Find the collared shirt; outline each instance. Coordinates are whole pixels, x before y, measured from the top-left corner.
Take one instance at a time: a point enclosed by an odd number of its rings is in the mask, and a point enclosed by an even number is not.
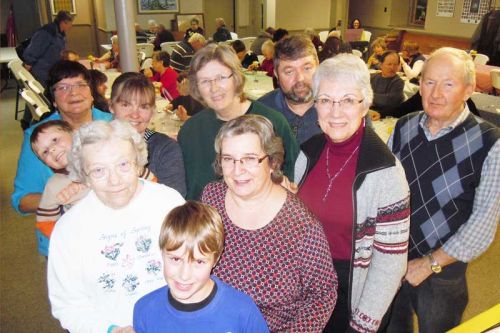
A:
[[[442,128],[434,135],[430,132],[428,125],[429,116],[424,112],[424,113],[419,123],[420,126],[423,130],[425,134],[428,141],[432,141],[441,137],[451,132],[455,128],[464,122],[467,117],[469,116],[470,112],[466,103],[465,108],[455,120],[447,126]]]
[[[489,152],[483,163],[481,174],[481,179],[476,191],[473,203],[472,212],[466,223],[461,226],[457,232],[448,239],[442,248],[447,254],[456,259],[463,262],[468,262],[473,260],[485,251],[493,241],[500,216],[500,140],[497,140]],[[441,129],[433,136],[430,132],[427,125],[428,116],[422,111],[423,115],[419,123],[429,141],[435,140],[449,133],[466,119],[470,113],[469,108],[465,106],[464,111],[449,125]],[[388,146],[392,151],[393,139],[393,133],[388,142]]]
[[[319,128],[317,111],[314,104],[301,116],[293,112],[289,107],[286,101],[286,99],[281,89],[276,89],[261,97],[258,101],[278,111],[284,115],[288,122],[299,144],[300,145],[316,134],[321,133],[321,128]]]

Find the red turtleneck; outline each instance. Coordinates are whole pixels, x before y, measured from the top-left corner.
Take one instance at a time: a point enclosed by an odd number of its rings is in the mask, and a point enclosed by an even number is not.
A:
[[[354,152],[359,146],[364,133],[364,123],[346,142],[334,143],[327,135],[327,141],[318,161],[308,175],[298,194],[300,198],[322,223],[330,248],[333,259],[340,260],[351,260],[352,244],[352,231],[354,214],[353,197],[352,191],[359,151]],[[343,169],[332,182],[328,193],[329,182],[343,166]],[[327,153],[329,154],[328,161],[330,179],[327,173]]]

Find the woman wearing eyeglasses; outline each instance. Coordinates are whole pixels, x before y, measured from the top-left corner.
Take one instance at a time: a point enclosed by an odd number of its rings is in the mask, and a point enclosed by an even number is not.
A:
[[[402,166],[373,130],[364,124],[364,117],[367,113],[373,98],[368,69],[361,59],[351,54],[341,54],[322,63],[313,77],[313,90],[320,126],[323,132],[313,137],[303,144],[296,165],[296,178],[300,186],[298,195],[321,222],[325,231],[339,282],[337,304],[324,332],[376,332],[381,326],[382,319],[388,309],[406,271],[409,219],[409,189]]]
[[[178,192],[163,185],[138,178],[138,173],[147,162],[147,148],[142,136],[127,123],[117,120],[108,123],[99,120],[83,126],[74,134],[72,148],[68,158],[71,175],[89,186],[90,192],[76,205],[63,215],[54,228],[50,242],[48,266],[48,280],[49,296],[54,317],[60,321],[62,327],[71,332],[97,332],[132,333],[133,306],[140,297],[164,285],[158,237],[163,220],[171,209],[185,202]]]
[[[272,123],[266,118],[256,115],[245,115],[227,122],[220,130],[215,140],[216,156],[214,166],[217,174],[222,175],[224,181],[210,183],[204,189],[202,201],[216,208],[222,217],[225,230],[225,248],[219,262],[214,269],[214,274],[227,283],[251,296],[263,314],[271,332],[321,332],[333,309],[336,297],[336,278],[325,236],[320,223],[305,207],[297,197],[280,186],[283,177],[280,170],[284,157],[283,141],[274,134]]]
[[[196,52],[191,62],[189,73],[189,80],[191,95],[208,107],[190,118],[183,126],[178,135],[178,139],[183,155],[186,174],[187,199],[198,199],[205,185],[216,178],[212,165],[215,158],[214,141],[217,133],[224,123],[245,114],[256,114],[264,116],[271,121],[278,136],[282,137],[286,153],[285,157],[284,174],[293,181],[293,168],[298,152],[298,145],[284,116],[278,112],[258,102],[248,101],[243,92],[245,77],[241,71],[241,65],[235,53],[226,45],[211,44]]]

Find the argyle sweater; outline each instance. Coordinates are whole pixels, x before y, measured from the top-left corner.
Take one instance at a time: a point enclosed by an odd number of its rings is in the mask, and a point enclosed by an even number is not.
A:
[[[432,141],[428,141],[423,130],[419,123],[424,112],[418,112],[407,115],[399,120],[394,131],[393,152],[400,160],[403,165],[410,188],[411,198],[411,217],[409,259],[419,258],[440,247],[467,222],[472,211],[476,188],[478,187],[483,163],[489,151],[499,136],[499,129],[471,114],[459,125],[449,133]]]

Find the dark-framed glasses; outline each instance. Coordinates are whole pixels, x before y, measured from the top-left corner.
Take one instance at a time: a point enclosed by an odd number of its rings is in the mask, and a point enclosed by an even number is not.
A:
[[[221,156],[220,162],[222,168],[225,169],[229,170],[234,168],[236,164],[236,162],[239,162],[241,167],[248,169],[249,168],[256,168],[260,164],[267,158],[270,156],[268,155],[264,155],[263,157],[251,156],[246,156],[239,159],[236,159],[230,156]]]

